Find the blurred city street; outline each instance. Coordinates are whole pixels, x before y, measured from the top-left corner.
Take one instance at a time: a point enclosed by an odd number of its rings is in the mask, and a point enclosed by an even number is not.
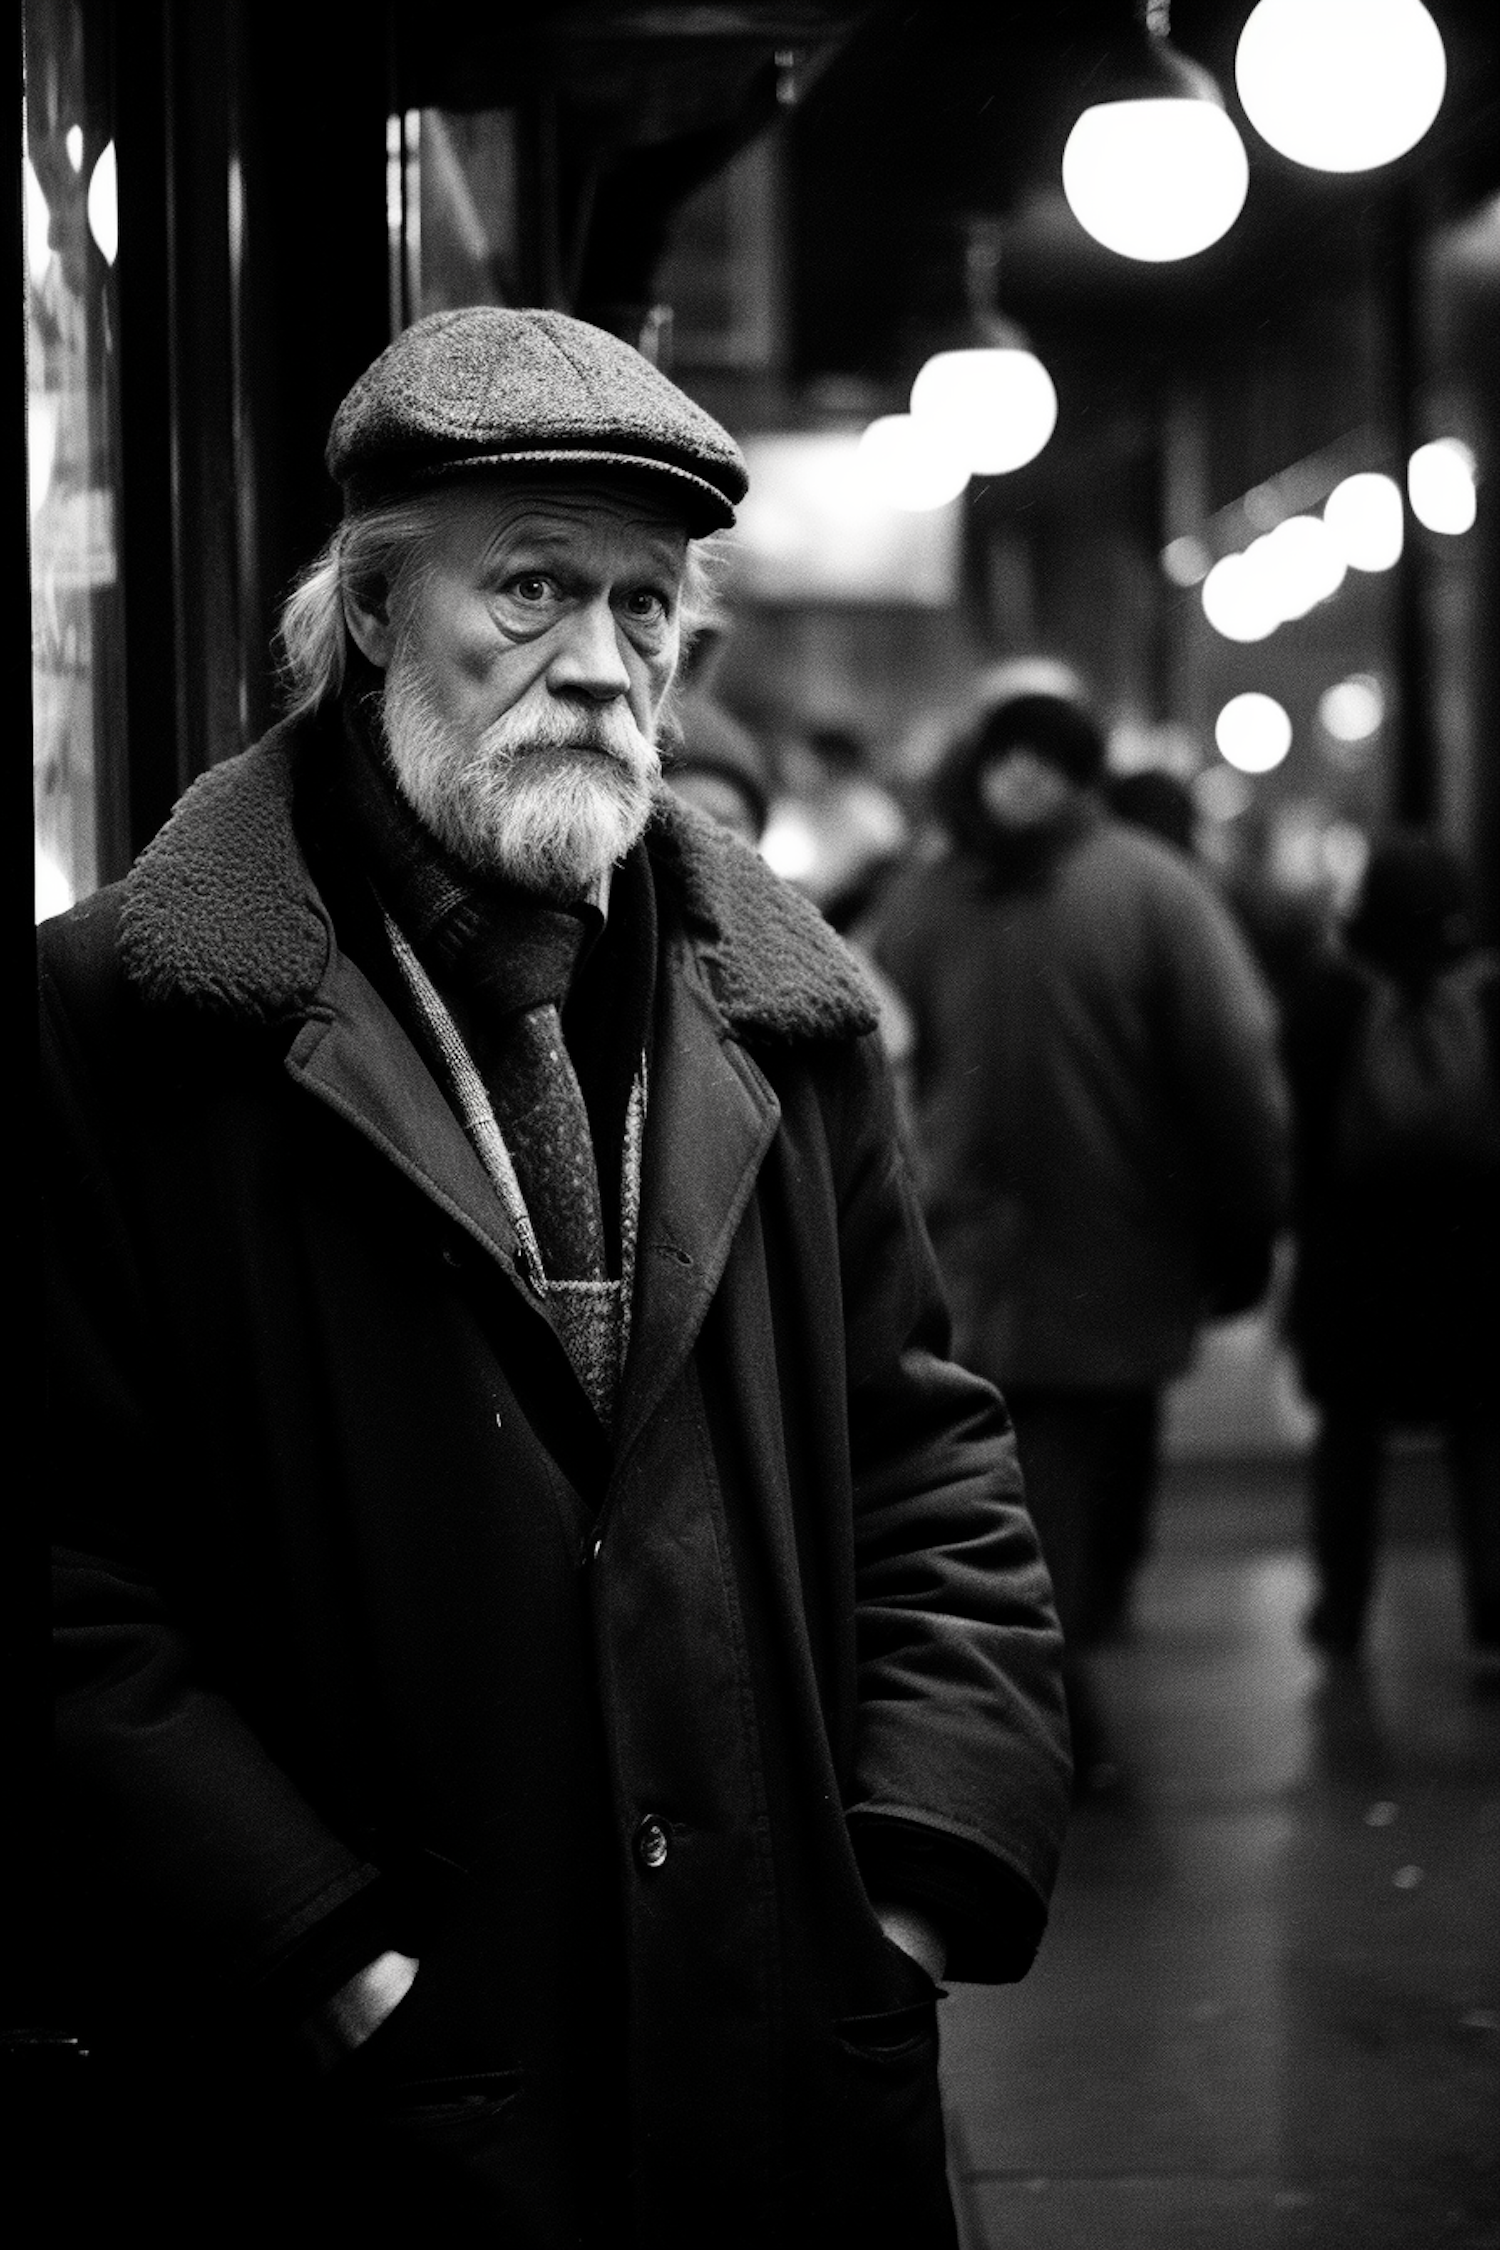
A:
[[[1298,1636],[1309,1583],[1300,1543],[1299,1465],[1293,1455],[1225,1466],[1180,1458],[1173,1470],[1131,1640],[1098,1661],[1119,1764],[1113,1784],[1079,1809],[1041,1958],[1020,1988],[957,1988],[944,2008],[945,2076],[964,2250],[1264,2250],[1299,2244],[1335,2250],[1500,2245],[1500,1697],[1470,1680],[1438,1458],[1418,1448],[1392,1463],[1388,1493],[1389,1548],[1366,1665],[1330,1672]]]

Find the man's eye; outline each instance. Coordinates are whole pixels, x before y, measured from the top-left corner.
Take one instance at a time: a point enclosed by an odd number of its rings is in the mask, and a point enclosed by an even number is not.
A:
[[[639,589],[626,596],[623,606],[631,617],[650,622],[656,622],[664,619],[667,613],[667,606],[662,596],[650,589]]]
[[[551,579],[541,573],[526,573],[509,581],[506,590],[525,603],[532,604],[543,602],[551,598],[554,589]]]

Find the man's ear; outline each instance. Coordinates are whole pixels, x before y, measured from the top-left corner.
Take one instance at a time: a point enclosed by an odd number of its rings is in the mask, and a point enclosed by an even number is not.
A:
[[[390,616],[389,592],[383,580],[377,590],[354,589],[346,583],[341,590],[344,617],[349,634],[365,658],[378,669],[387,669],[394,651],[395,636]]]

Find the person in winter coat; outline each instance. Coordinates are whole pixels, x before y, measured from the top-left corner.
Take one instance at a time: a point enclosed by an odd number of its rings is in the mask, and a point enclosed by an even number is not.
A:
[[[1092,713],[1071,693],[1028,688],[998,694],[955,745],[934,786],[946,850],[912,865],[886,892],[875,938],[876,958],[904,996],[915,1022],[915,1129],[927,1218],[954,1312],[956,1356],[1004,1387],[1069,1649],[1075,1658],[1119,1629],[1146,1541],[1161,1387],[1186,1366],[1201,1321],[1252,1304],[1264,1286],[1285,1192],[1285,1113],[1269,1000],[1226,913],[1181,854],[1108,816],[1099,796],[1106,748]],[[1074,1662],[1073,1705],[1080,1766],[1103,1755],[1083,1669]]]
[[[130,2209],[158,2240],[492,2240],[524,2250],[623,2245],[954,2244],[935,2060],[938,1980],[1020,1977],[1042,1933],[1069,1791],[1057,1627],[1000,1402],[949,1358],[946,1312],[895,1135],[870,1000],[840,942],[734,838],[658,790],[654,735],[698,583],[693,540],[731,521],[745,472],[729,436],[626,345],[560,314],[477,307],[410,328],[350,391],[328,445],[346,514],[283,623],[295,711],[257,747],[200,778],[127,878],[42,929],[57,1476],[62,1940],[103,2084],[94,2167],[114,2225]]]
[[[1318,1590],[1306,1624],[1310,1640],[1333,1657],[1357,1655],[1363,1643],[1377,1566],[1379,1482],[1387,1433],[1401,1425],[1436,1424],[1444,1435],[1470,1642],[1479,1668],[1500,1676],[1500,1130],[1500,961],[1473,945],[1461,868],[1447,847],[1425,834],[1398,832],[1375,844],[1343,945],[1331,945],[1305,969],[1288,1005],[1283,1043],[1296,1117],[1295,1268],[1288,1320],[1304,1387],[1321,1411],[1311,1471],[1311,1540]]]

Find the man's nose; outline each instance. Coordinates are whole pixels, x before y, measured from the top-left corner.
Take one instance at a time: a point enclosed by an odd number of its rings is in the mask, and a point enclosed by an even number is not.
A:
[[[619,630],[608,596],[603,596],[577,607],[563,626],[546,675],[553,692],[581,695],[597,701],[612,701],[629,693],[631,680],[622,649]]]

